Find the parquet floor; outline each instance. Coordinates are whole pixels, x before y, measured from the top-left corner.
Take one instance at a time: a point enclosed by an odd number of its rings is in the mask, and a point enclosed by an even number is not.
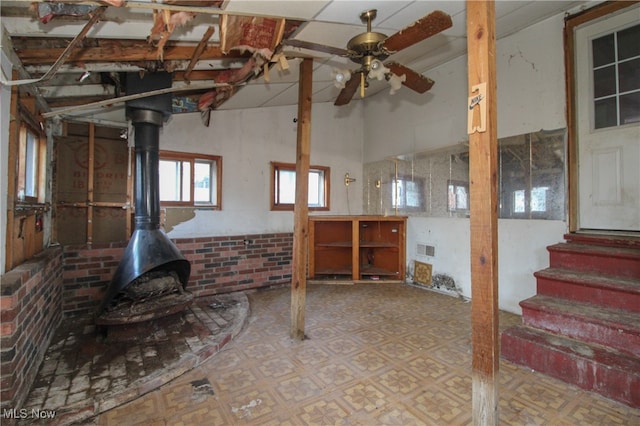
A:
[[[309,285],[307,289],[306,328],[307,339],[301,342],[290,339],[290,293],[288,288],[249,293],[251,314],[246,328],[209,361],[149,394],[102,414],[92,422],[101,425],[464,425],[472,424],[471,389],[470,303],[445,295],[402,284],[360,284],[356,285]],[[499,377],[499,418],[502,425],[640,425],[640,411],[505,361],[501,361]],[[501,312],[501,329],[519,322],[521,317]]]

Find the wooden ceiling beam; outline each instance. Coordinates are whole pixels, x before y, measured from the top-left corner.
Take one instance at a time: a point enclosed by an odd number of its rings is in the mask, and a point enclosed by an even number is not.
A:
[[[190,72],[188,80],[191,81],[208,80],[212,80],[216,81],[221,73],[228,73],[228,68],[223,70],[194,70]],[[185,73],[186,75],[186,71],[175,71],[173,74],[173,81],[179,81],[186,80]]]
[[[83,63],[90,62],[125,62],[148,61],[157,61],[157,48],[143,40],[132,44],[130,40],[125,43],[115,40],[101,40],[97,46],[86,47],[80,46],[68,56],[66,63],[79,62]],[[16,46],[16,52],[24,66],[51,64],[63,53],[64,49],[60,48],[37,48],[23,49]],[[190,61],[196,52],[197,45],[174,45],[166,44],[164,51],[164,61],[174,61],[179,60]],[[209,46],[204,47],[199,57],[200,60],[228,59],[235,59],[248,58],[248,54],[235,51],[224,54],[219,46]]]
[[[112,98],[113,97],[97,96],[76,96],[78,97],[62,98],[47,98],[47,103],[50,108],[54,109],[58,108],[75,106],[84,105],[91,103],[97,102]]]
[[[190,76],[195,66],[199,60],[203,51],[206,47],[209,40],[215,31],[215,27],[211,26],[207,29],[201,40],[196,47],[194,53],[192,57],[183,78],[187,81],[190,81]]]

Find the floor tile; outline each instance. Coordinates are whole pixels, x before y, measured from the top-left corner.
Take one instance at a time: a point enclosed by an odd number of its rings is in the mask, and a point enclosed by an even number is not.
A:
[[[297,341],[289,337],[290,289],[284,288],[248,293],[251,315],[244,330],[220,352],[203,364],[144,396],[99,415],[93,423],[103,425],[135,424],[146,416],[151,424],[180,425],[439,425],[472,425],[472,381],[471,377],[470,304],[460,299],[405,285],[364,285],[314,285],[308,287],[307,340]],[[499,375],[499,421],[501,425],[640,425],[640,411],[502,360]],[[518,315],[500,313],[501,329],[520,322]],[[143,355],[125,354],[127,362]]]

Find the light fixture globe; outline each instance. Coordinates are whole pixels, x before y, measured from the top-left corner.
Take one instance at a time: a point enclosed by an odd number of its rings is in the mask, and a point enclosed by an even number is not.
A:
[[[346,84],[351,78],[351,73],[348,69],[342,70],[338,69],[334,69],[332,72],[332,77],[334,81],[334,85],[338,88],[340,89],[344,88]]]
[[[379,59],[375,59],[370,62],[369,69],[368,77],[374,79],[374,78],[380,81],[386,78],[388,73],[390,73],[390,69],[384,66],[384,65]]]

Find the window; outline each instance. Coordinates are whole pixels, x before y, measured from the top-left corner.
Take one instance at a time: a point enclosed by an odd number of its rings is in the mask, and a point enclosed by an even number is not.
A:
[[[393,179],[392,192],[392,207],[410,210],[420,210],[424,208],[424,179],[420,178],[409,179],[411,178],[398,177],[397,179]]]
[[[217,156],[161,151],[159,171],[160,176],[159,183],[160,201],[163,206],[187,206],[221,208],[221,184],[222,158]]]
[[[453,212],[461,211],[465,212],[469,210],[469,188],[466,182],[459,181],[449,180],[447,185],[448,191],[448,211]]]
[[[530,211],[532,213],[543,213],[547,212],[547,193],[550,187],[534,187],[531,189],[530,200],[530,204],[528,207],[525,190],[516,190],[513,194],[513,213],[526,213]]]
[[[595,129],[620,126],[627,124],[640,122],[640,42],[640,24],[593,39],[591,45],[592,54],[593,78],[594,125]]]
[[[44,188],[46,147],[45,140],[26,126],[23,125],[20,130],[20,138],[18,176],[17,197],[19,202],[44,202]]]
[[[271,201],[271,210],[293,210],[295,202],[295,191],[296,169],[295,164],[272,162],[271,165],[272,188]],[[312,210],[329,210],[329,194],[330,168],[321,166],[310,166],[309,172],[308,195],[308,207]]]

